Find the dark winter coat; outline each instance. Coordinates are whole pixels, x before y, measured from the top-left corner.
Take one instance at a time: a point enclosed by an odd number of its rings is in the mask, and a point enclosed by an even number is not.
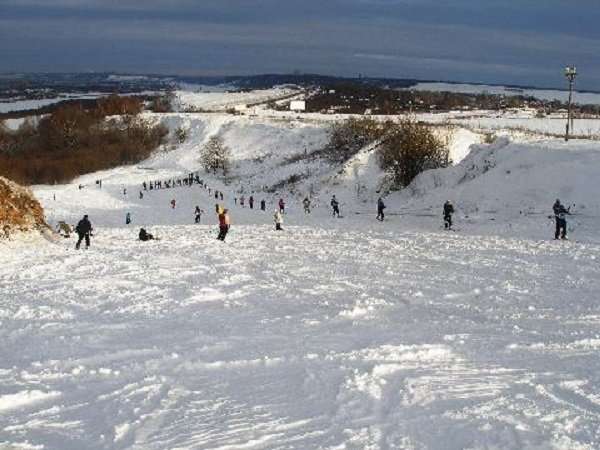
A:
[[[85,217],[79,221],[75,229],[76,231],[79,235],[83,235],[87,234],[91,232],[92,228],[91,222]]]
[[[566,215],[570,214],[569,210],[565,209],[563,205],[559,203],[555,203],[553,206],[553,211],[556,218],[561,220],[565,220],[565,215]]]
[[[447,201],[444,205],[443,210],[444,217],[449,216],[454,213],[454,208],[452,204],[448,202]]]

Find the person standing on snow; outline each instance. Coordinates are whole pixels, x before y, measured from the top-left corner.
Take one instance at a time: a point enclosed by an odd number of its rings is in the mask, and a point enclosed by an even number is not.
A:
[[[280,210],[281,214],[284,214],[285,212],[285,203],[283,199],[284,198],[280,198],[278,204],[279,208],[279,212]]]
[[[230,227],[230,219],[228,213],[228,209],[224,209],[218,216],[219,224],[219,233],[217,239],[223,241],[224,241]]]
[[[274,214],[275,230],[279,230],[278,231],[282,230],[283,217],[282,213],[278,210],[276,210]]]
[[[377,201],[377,215],[376,219],[380,221],[383,221],[384,219],[384,210],[386,207],[381,197],[379,197]]]
[[[307,197],[305,197],[305,199],[303,201],[304,210],[305,214],[310,214],[311,210],[310,211],[311,202],[309,198]]]
[[[333,212],[333,217],[340,217],[339,203],[335,195],[333,195],[330,204],[331,205]]]
[[[245,197],[243,194],[240,198],[240,205],[243,207],[245,207]]]
[[[262,211],[266,211],[266,202],[263,198],[260,203],[260,208]]]
[[[131,223],[131,213],[129,212],[127,212],[125,221],[127,225]]]
[[[452,227],[452,215],[454,212],[454,208],[450,200],[448,200],[444,203],[443,208],[443,212],[444,228],[447,229],[451,229]]]
[[[78,235],[78,240],[75,247],[78,250],[80,247],[81,243],[85,238],[86,245],[86,249],[90,247],[90,238],[92,230],[92,225],[88,218],[88,215],[84,215],[82,219],[78,223],[75,230]]]
[[[567,239],[567,228],[566,215],[570,215],[570,208],[566,209],[561,203],[559,199],[557,199],[553,206],[553,210],[556,222],[555,239]]]
[[[201,216],[204,211],[199,208],[201,207],[197,206],[195,208],[195,218],[194,220],[196,224],[199,224],[201,221]]]
[[[254,203],[254,199],[252,195],[249,197],[249,201],[248,201],[250,209],[253,209]]]
[[[171,204],[171,208],[174,209],[175,209],[176,205],[176,200],[174,199],[172,199],[170,203]]]

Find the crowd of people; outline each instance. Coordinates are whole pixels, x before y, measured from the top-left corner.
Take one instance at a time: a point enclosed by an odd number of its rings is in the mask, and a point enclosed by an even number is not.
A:
[[[181,186],[192,186],[196,184],[204,188],[217,202],[215,206],[219,229],[217,239],[224,242],[231,226],[231,221],[229,210],[220,204],[225,197],[223,192],[212,188],[205,184],[199,177],[197,173],[190,173],[187,177],[175,179],[144,181],[140,193],[140,199],[144,197],[143,191],[159,189],[168,189]],[[555,221],[555,239],[567,239],[567,215],[571,215],[570,208],[565,208],[558,198],[553,206],[553,214]],[[90,240],[93,230],[89,217],[85,215],[74,229],[78,237],[76,248],[78,250],[84,240],[87,249],[90,245]],[[286,206],[285,198],[279,198],[273,215],[273,219],[276,231],[282,231]],[[447,230],[453,230],[453,216],[455,212],[454,204],[449,200],[444,203],[442,208],[443,228]],[[234,198],[234,205],[244,208],[248,205],[249,209],[254,209],[257,200],[253,194],[248,197],[242,195]],[[386,206],[382,198],[378,197],[376,205],[376,220],[383,222],[385,218],[385,212]],[[334,194],[329,203],[331,210],[332,217],[341,219],[340,203]],[[302,201],[303,210],[305,214],[311,214],[312,208],[312,199],[307,195]],[[141,227],[138,237],[140,241],[157,240],[154,236]],[[196,205],[194,212],[194,224],[200,224],[205,211]],[[59,222],[57,232],[65,233],[65,237],[69,237],[70,227],[64,222]],[[132,222],[131,212],[127,212],[125,218],[125,224],[129,226]],[[266,199],[261,199],[259,203],[261,211],[266,211]],[[178,205],[174,197],[170,202],[171,209],[175,209]],[[96,184],[102,187],[102,181],[97,179]],[[122,191],[126,196],[126,189]]]

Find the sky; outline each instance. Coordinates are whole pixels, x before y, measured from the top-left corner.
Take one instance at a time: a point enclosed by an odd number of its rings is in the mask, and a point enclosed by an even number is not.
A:
[[[600,0],[153,0],[0,0],[0,72],[104,72],[197,75],[234,75],[299,72],[346,76],[363,76],[514,84],[545,87],[565,87],[564,66],[572,63],[578,67],[578,88],[600,90]]]

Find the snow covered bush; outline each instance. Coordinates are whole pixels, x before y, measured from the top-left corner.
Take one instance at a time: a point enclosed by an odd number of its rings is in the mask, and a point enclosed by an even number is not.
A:
[[[448,141],[434,132],[428,125],[409,118],[402,120],[398,123],[386,123],[385,135],[378,153],[380,166],[384,170],[392,175],[395,187],[407,187],[417,175],[426,170],[445,167],[450,164]]]
[[[347,161],[357,154],[362,148],[374,142],[383,135],[383,129],[379,123],[371,119],[365,118],[357,119],[351,118],[345,121],[332,124],[329,133],[329,141],[322,153],[325,158],[335,163],[343,163]]]
[[[212,171],[215,175],[219,169],[222,170],[223,175],[227,175],[230,165],[230,150],[224,143],[223,139],[218,136],[212,136],[204,146],[201,151],[201,156],[200,160],[208,173]]]

